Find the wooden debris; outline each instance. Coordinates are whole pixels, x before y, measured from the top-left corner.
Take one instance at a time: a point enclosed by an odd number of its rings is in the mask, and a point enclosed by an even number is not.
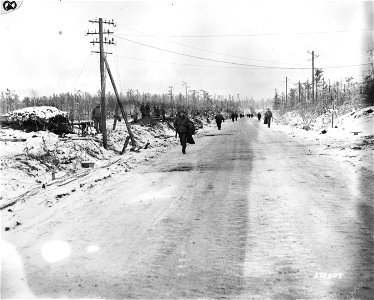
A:
[[[81,166],[84,168],[93,168],[94,166],[94,162],[81,162]]]
[[[363,133],[360,131],[354,131],[350,133],[353,133],[354,135],[358,135],[358,133]]]
[[[131,136],[127,136],[125,142],[125,143],[121,152],[121,156],[122,155],[124,154],[127,147],[129,143],[130,137]]]
[[[28,139],[22,138],[3,138],[5,139],[0,139],[0,141],[5,142],[24,142]]]

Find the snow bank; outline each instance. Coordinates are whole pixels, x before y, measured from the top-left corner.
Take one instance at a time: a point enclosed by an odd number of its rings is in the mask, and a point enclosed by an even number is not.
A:
[[[112,172],[116,174],[129,171],[142,162],[150,160],[174,146],[179,144],[179,139],[175,137],[175,131],[165,122],[156,123],[151,126],[142,124],[132,124],[131,128],[138,146],[135,151],[130,151],[131,145],[128,146],[124,155],[120,155],[128,134],[125,122],[118,122],[116,130],[112,130],[113,120],[107,120],[108,150],[102,148],[102,135],[89,135],[85,137],[81,137],[76,134],[69,134],[61,137],[49,131],[26,132],[9,128],[0,128],[0,139],[1,155],[0,159],[1,183],[1,191],[0,206],[9,202],[33,189],[41,189],[43,185],[47,185],[57,181],[69,180],[87,172],[92,173],[92,181],[99,180],[103,177],[109,176]],[[81,162],[91,162],[95,165],[93,169],[82,168]],[[200,120],[199,128],[208,126],[206,120]],[[20,141],[9,141],[14,138]],[[52,181],[52,173],[56,178]],[[143,148],[147,145],[147,149]]]
[[[278,112],[276,112],[274,113],[274,117],[275,121],[280,122],[281,124],[293,126],[301,126],[305,124],[305,122],[299,112],[300,111],[294,111],[288,112],[282,115]]]
[[[67,112],[61,111],[54,107],[48,106],[41,106],[39,107],[29,107],[13,111],[1,116],[2,125],[8,126],[14,129],[24,130],[28,132],[33,131],[48,130],[56,133],[57,134],[62,134],[71,133],[72,129],[70,125],[68,120],[68,116]]]
[[[319,133],[324,130],[334,132],[339,135],[344,134],[352,134],[352,132],[359,132],[363,135],[369,135],[373,134],[374,114],[373,112],[374,106],[367,107],[356,110],[351,110],[350,112],[340,115],[338,110],[331,110],[324,114],[318,116],[304,115],[298,110],[288,112],[282,115],[276,112],[274,118],[276,122],[294,127],[303,129],[304,128],[315,131]]]
[[[344,164],[349,168],[353,168],[357,173],[368,178],[373,178],[374,128],[374,106],[351,111],[335,118],[334,119],[334,127],[331,126],[331,113],[318,116],[311,124],[309,131],[302,129],[301,123],[295,126],[286,125],[277,123],[272,129],[283,132],[302,143],[316,155],[324,155],[329,157],[334,160]],[[286,117],[290,118],[289,124],[296,124],[298,121],[297,112],[288,113]],[[296,115],[295,119],[291,118]]]
[[[23,121],[31,119],[32,120],[39,118],[46,120],[57,116],[60,115],[64,117],[68,117],[68,113],[51,106],[40,106],[36,107],[28,107],[16,110],[15,110],[4,115],[3,115],[7,120],[12,121],[20,120]]]
[[[343,115],[339,117],[334,121],[334,125],[341,131],[352,132],[356,131],[361,133],[363,135],[373,135],[374,117],[374,106],[372,106],[353,111]]]

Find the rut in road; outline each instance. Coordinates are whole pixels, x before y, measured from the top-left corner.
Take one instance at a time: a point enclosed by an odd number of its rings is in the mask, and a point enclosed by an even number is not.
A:
[[[249,172],[251,172],[250,147],[251,138],[246,138],[247,134],[238,127],[239,131],[235,134],[217,134],[208,141],[204,138],[208,148],[202,147],[195,152],[188,152],[189,156],[182,161],[177,157],[171,160],[167,157],[153,166],[155,172],[174,172],[178,170],[182,172],[190,171],[192,180],[185,183],[187,188],[182,194],[180,201],[169,216],[156,225],[148,234],[155,237],[151,242],[159,247],[144,273],[140,274],[135,271],[137,285],[131,287],[134,294],[126,294],[126,296],[179,297],[189,298],[194,297],[228,297],[239,296],[242,288],[243,266],[247,241],[248,201],[247,195]],[[149,286],[148,291],[142,291],[142,286]]]

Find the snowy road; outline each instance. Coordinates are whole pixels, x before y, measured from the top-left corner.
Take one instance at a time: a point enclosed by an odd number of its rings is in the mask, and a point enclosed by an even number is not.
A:
[[[141,298],[172,298],[327,299],[370,299],[373,289],[373,222],[372,189],[369,182],[350,169],[348,164],[342,165],[330,158],[309,151],[307,147],[273,128],[269,129],[255,120],[246,118],[234,123],[226,120],[221,131],[215,129],[195,139],[197,144],[187,148],[187,155],[183,155],[178,147],[128,174],[109,179],[76,198],[68,197],[56,206],[55,213],[39,219],[38,224],[25,220],[23,227],[5,234],[5,238],[19,249],[30,289],[36,297]],[[68,249],[65,259],[49,263],[42,248],[53,240],[63,241]]]

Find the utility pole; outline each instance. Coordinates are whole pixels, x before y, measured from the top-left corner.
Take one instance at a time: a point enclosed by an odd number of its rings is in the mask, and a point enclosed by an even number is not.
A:
[[[173,86],[169,86],[170,104],[171,102],[171,116],[173,116]]]
[[[312,51],[312,102],[314,102],[314,51]]]
[[[103,36],[103,27],[102,18],[99,18],[99,30],[100,52],[100,67],[101,89],[101,128],[103,136],[103,146],[106,150],[107,148],[107,141],[106,122],[106,117],[105,96],[105,78],[104,61],[104,57]]]
[[[315,98],[314,91],[314,75],[315,77],[314,72],[314,59],[320,56],[317,55],[316,57],[313,50],[312,52],[308,51],[308,53],[312,54],[312,60],[311,58],[312,62],[312,102],[314,102],[314,96]]]
[[[299,104],[301,100],[301,85],[299,80],[298,85],[299,92],[298,99]]]
[[[106,53],[104,53],[104,44],[114,44],[114,39],[110,40],[109,38],[104,40],[104,34],[108,34],[108,36],[113,33],[108,30],[104,33],[103,24],[106,24],[115,26],[113,21],[103,21],[102,17],[97,20],[89,20],[90,23],[99,23],[99,32],[92,32],[88,31],[85,35],[94,35],[99,34],[99,41],[96,40],[89,42],[93,44],[99,43],[100,52],[94,51],[92,52],[100,54],[100,67],[101,89],[101,129],[103,136],[103,147],[107,150],[107,141],[106,120],[106,116],[105,93],[105,69],[104,62]]]
[[[189,86],[187,86],[187,83],[183,81],[182,80],[182,84],[185,86],[186,92],[186,103],[188,109],[188,90]]]
[[[287,107],[287,90],[288,86],[287,88],[288,79],[286,75],[286,96],[285,103],[285,107]]]
[[[374,48],[373,46],[365,52],[369,53],[368,56],[369,61],[370,65],[369,76],[372,78],[374,75],[374,61],[373,54]]]
[[[314,51],[312,51],[312,102],[314,102]]]

